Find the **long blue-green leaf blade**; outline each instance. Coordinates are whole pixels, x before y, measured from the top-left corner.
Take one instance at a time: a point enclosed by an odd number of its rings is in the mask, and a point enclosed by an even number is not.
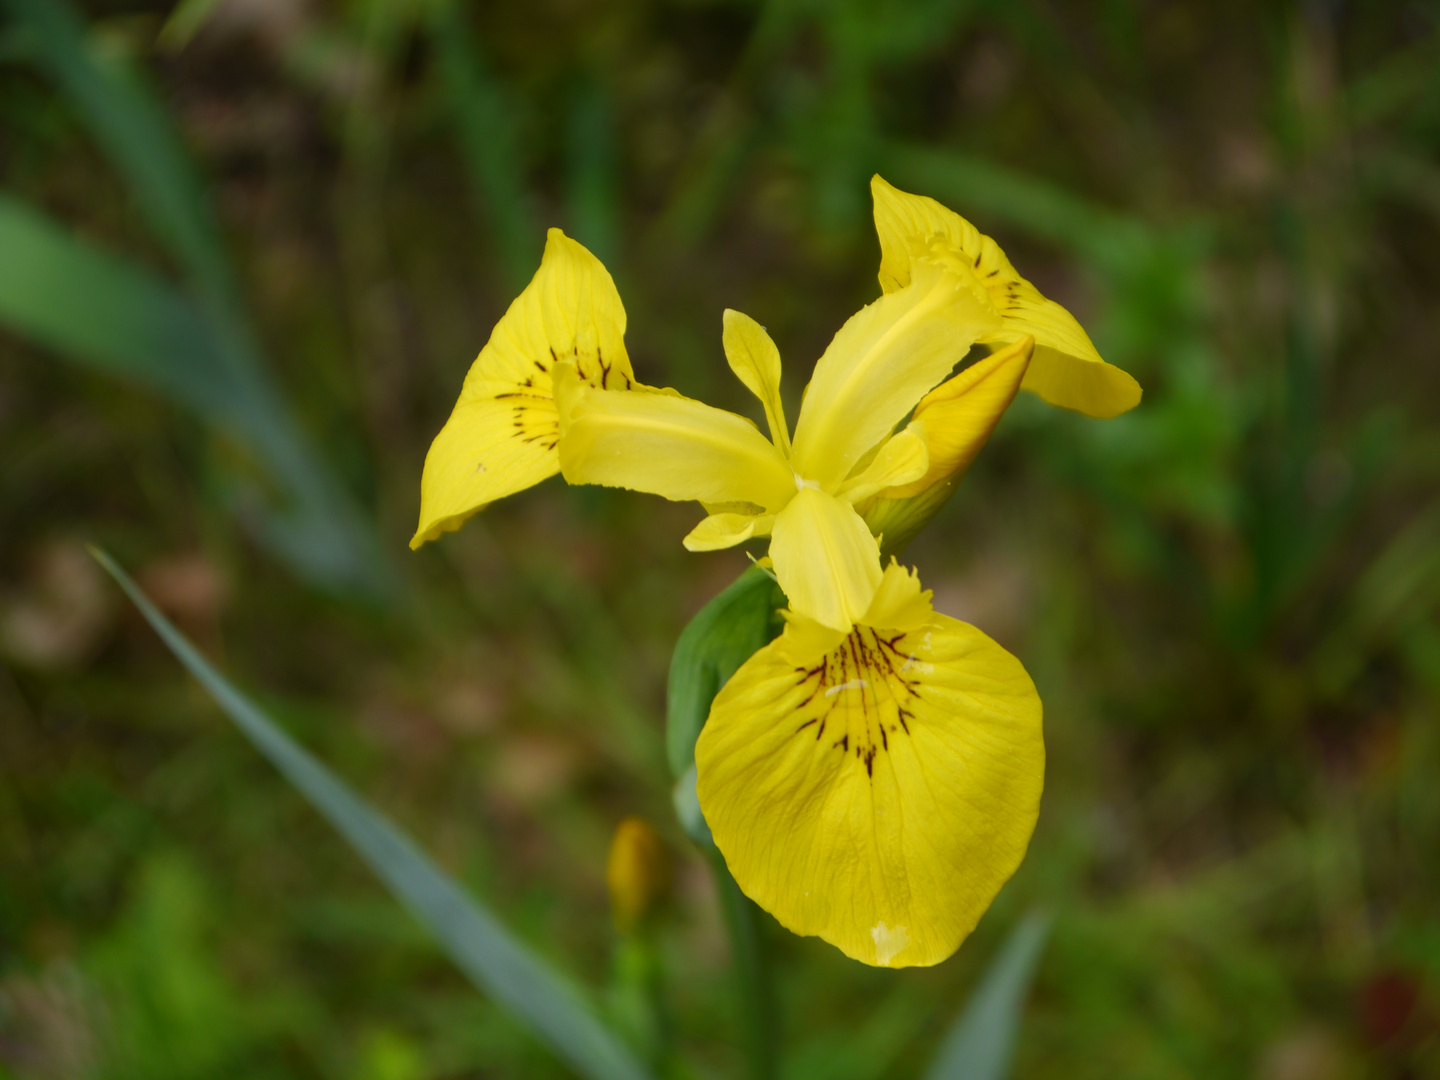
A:
[[[0,194],[0,321],[30,339],[102,370],[144,381],[195,410],[244,426],[248,396],[221,355],[222,345],[202,315],[171,286],[145,268],[93,246],[21,202]]]
[[[513,117],[502,88],[490,74],[474,42],[459,5],[447,0],[432,5],[431,35],[444,94],[448,100],[475,201],[488,226],[510,285],[517,291],[527,283],[538,264],[541,239],[528,198]]]
[[[965,1008],[948,1033],[925,1076],[925,1080],[1003,1080],[1007,1076],[1015,1045],[1027,992],[1049,930],[1049,916],[1032,912],[1014,930],[1000,954],[992,963]]]
[[[646,1080],[647,1072],[583,1003],[577,991],[508,932],[497,919],[472,899],[385,816],[368,804],[281,729],[213,667],[151,603],[130,578],[106,553],[92,548],[92,553],[123,589],[162,640],[259,751],[295,786],[350,844],[390,890],[432,933],[440,946],[470,980],[525,1023],[580,1075],[595,1080]]]
[[[71,103],[99,145],[126,180],[131,194],[157,234],[195,283],[215,299],[231,300],[234,288],[217,223],[206,200],[203,185],[172,124],[135,72],[122,58],[99,54],[78,12],[63,0],[3,0],[42,64]]]

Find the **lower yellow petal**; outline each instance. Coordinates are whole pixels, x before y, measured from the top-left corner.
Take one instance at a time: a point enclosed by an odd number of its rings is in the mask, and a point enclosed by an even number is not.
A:
[[[412,550],[442,534],[459,528],[464,521],[489,503],[528,488],[558,472],[556,409],[549,397],[518,394],[460,402],[428,451],[422,476],[420,523],[410,543]]]
[[[845,631],[865,613],[881,580],[878,545],[868,528],[850,504],[820,490],[806,486],[779,512],[773,525],[770,552],[777,580],[792,609],[831,628]]]
[[[767,535],[773,522],[774,515],[763,515],[722,512],[709,515],[698,524],[684,539],[683,543],[687,550],[699,552],[729,548],[753,537]]]
[[[863,963],[894,967],[934,965],[954,953],[1022,859],[1038,815],[1044,765],[1040,700],[1021,663],[974,627],[934,613],[910,631],[856,627],[829,651],[816,655],[810,635],[787,632],[748,660],[718,694],[696,748],[699,802],[718,846],[742,890],[794,933],[819,936]]]
[[[930,463],[927,439],[923,423],[912,422],[907,428],[888,439],[880,449],[871,463],[857,476],[843,484],[837,493],[840,498],[853,504],[860,504],[879,492],[918,480],[927,473]]]

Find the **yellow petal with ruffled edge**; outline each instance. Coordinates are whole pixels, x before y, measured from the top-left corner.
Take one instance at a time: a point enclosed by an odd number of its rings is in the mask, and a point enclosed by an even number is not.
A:
[[[953,954],[1022,860],[1036,821],[1043,783],[1044,757],[1040,701],[1021,663],[977,629],[933,611],[912,577],[892,565],[877,596],[892,608],[842,636],[793,618],[782,636],[747,660],[717,696],[696,747],[699,805],[740,889],[794,933],[819,936],[863,963],[894,967],[933,965]]]
[[[983,282],[1004,325],[979,341],[1011,342],[1028,333],[1036,339],[1035,353],[1022,386],[1049,403],[1100,418],[1112,417],[1133,408],[1141,399],[1141,387],[1130,374],[1103,361],[1079,323],[1060,305],[1044,297],[1031,283],[1019,276],[998,245],[957,214],[932,199],[899,191],[877,175],[871,180],[875,221],[882,252],[879,278],[883,293],[889,294],[907,287],[912,279],[912,264],[938,239],[963,254]]]
[[[778,582],[793,610],[836,630],[845,631],[865,613],[882,578],[877,541],[851,505],[823,491],[808,486],[794,496],[774,519],[769,552]]]
[[[934,385],[945,377],[982,332],[999,323],[967,282],[968,266],[947,267],[937,260],[921,260],[909,285],[868,305],[846,322],[819,360],[804,397],[794,436],[794,463],[801,475],[828,490],[835,490],[863,456],[874,448]]]
[[[421,484],[421,508],[418,528],[410,543],[412,549],[460,525],[491,502],[529,487],[558,472],[556,410],[553,399],[551,369],[559,359],[574,363],[581,377],[597,386],[625,388],[633,385],[633,373],[624,343],[626,315],[610,274],[584,246],[551,228],[539,271],[503,316],[467,374],[456,407],[427,453]]]
[[[854,499],[866,523],[877,536],[883,535],[883,555],[898,553],[941,508],[993,432],[1018,390],[1030,359],[1034,339],[1028,336],[984,358],[928,393],[916,409],[911,426],[919,425],[927,446],[929,466],[922,477],[878,491],[870,502]]]
[[[746,502],[768,510],[780,507],[796,492],[795,477],[782,455],[748,419],[679,395],[645,390],[623,391],[597,390],[572,377],[556,390],[561,404],[560,467],[568,483],[624,487],[674,500],[713,503]]]
[[[764,328],[750,317],[732,309],[723,311],[722,343],[729,365],[740,380],[760,401],[764,410],[773,443],[787,456],[790,451],[789,432],[780,395],[781,361],[778,349]]]

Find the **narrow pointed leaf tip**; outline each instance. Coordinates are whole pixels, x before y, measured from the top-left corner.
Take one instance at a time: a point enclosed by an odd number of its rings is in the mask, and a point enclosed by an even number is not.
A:
[[[981,343],[1010,344],[1028,333],[1035,338],[1034,356],[1022,385],[1049,403],[1099,418],[1114,417],[1138,405],[1142,391],[1137,381],[1126,372],[1105,362],[1075,318],[1061,305],[1045,298],[1030,282],[1020,276],[993,239],[980,233],[972,224],[933,199],[902,192],[877,175],[871,178],[875,222],[882,252],[879,279],[885,295],[909,286],[918,265],[939,246],[972,266],[1000,319],[999,327],[978,338]]]
[[[1015,928],[945,1038],[923,1080],[1007,1080],[1028,991],[1050,930],[1051,917],[1044,912],[1032,912]]]
[[[441,949],[473,983],[521,1021],[578,1074],[591,1080],[649,1080],[648,1074],[627,1048],[596,1019],[573,987],[503,927],[497,919],[448,876],[384,815],[356,794],[241,693],[160,613],[130,578],[104,551],[91,547],[92,554],[121,587],[154,630],[244,735],[346,840],[393,894],[430,932]]]
[[[700,805],[718,847],[740,888],[794,933],[819,936],[865,964],[895,967],[934,965],[954,953],[1022,859],[1038,815],[1044,768],[1041,702],[1021,663],[974,627],[935,612],[915,575],[891,563],[866,610],[849,631],[833,630],[801,614],[789,613],[784,634],[748,659],[717,695],[695,748]]]

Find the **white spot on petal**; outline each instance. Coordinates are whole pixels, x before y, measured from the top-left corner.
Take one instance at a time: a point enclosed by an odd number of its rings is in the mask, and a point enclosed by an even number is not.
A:
[[[882,920],[870,931],[876,947],[876,963],[881,966],[889,966],[892,960],[909,945],[906,927],[900,926],[890,928]]]
[[[853,689],[863,689],[869,686],[868,680],[860,678],[827,688],[825,695],[828,698],[842,691]]]

